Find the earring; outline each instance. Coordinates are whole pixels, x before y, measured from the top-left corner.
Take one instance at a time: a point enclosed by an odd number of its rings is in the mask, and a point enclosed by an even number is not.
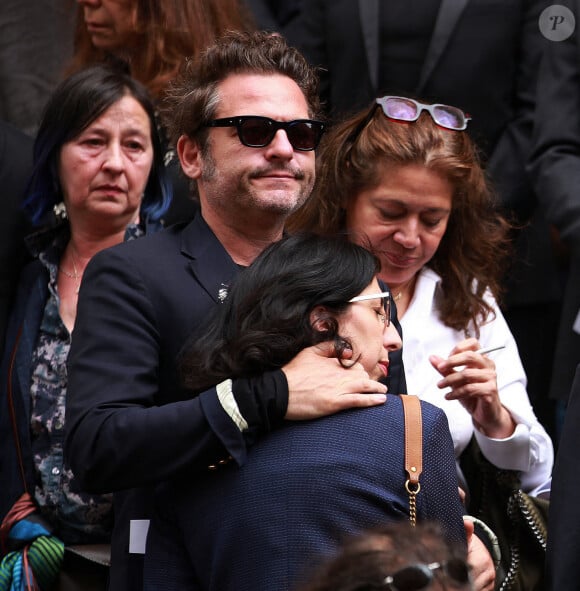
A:
[[[64,202],[61,201],[53,206],[53,212],[55,216],[58,220],[66,220],[68,216],[67,215],[66,207],[64,203]]]

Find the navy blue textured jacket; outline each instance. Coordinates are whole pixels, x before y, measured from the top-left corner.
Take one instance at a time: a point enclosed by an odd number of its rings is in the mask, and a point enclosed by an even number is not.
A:
[[[188,591],[291,590],[301,581],[323,556],[335,550],[343,537],[387,521],[409,520],[409,498],[404,485],[404,420],[400,396],[388,395],[386,404],[366,409],[354,409],[314,421],[290,423],[271,433],[249,451],[247,463],[240,467],[230,464],[213,471],[183,479],[158,491],[156,509],[148,539],[145,567],[145,590]],[[454,452],[446,416],[441,409],[422,401],[423,443],[423,469],[420,492],[417,497],[417,521],[439,521],[449,542],[464,543],[463,508],[459,498]]]

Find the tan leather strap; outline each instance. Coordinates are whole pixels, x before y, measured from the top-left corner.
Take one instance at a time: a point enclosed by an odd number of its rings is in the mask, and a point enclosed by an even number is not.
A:
[[[421,486],[419,482],[423,467],[422,446],[422,418],[420,401],[418,397],[413,395],[400,395],[403,406],[405,421],[405,469],[407,476],[405,487],[409,495],[410,509],[410,521],[414,526],[416,523],[416,496],[420,491]]]
[[[405,418],[405,469],[407,473],[409,481],[413,484],[419,484],[419,480],[422,470],[422,419],[420,402],[417,396],[411,395],[401,395]]]

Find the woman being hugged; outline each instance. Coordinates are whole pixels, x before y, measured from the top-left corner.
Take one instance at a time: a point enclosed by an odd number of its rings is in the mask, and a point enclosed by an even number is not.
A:
[[[499,213],[473,144],[465,131],[469,118],[456,107],[423,104],[405,97],[381,97],[368,109],[335,126],[327,135],[319,151],[315,194],[289,222],[289,231],[308,230],[326,234],[341,232],[354,242],[370,243],[381,260],[380,276],[392,290],[405,341],[403,355],[408,391],[444,409],[448,417],[458,459],[474,435],[485,457],[495,466],[520,472],[523,490],[535,493],[548,487],[554,456],[550,438],[535,416],[526,391],[526,378],[513,337],[497,304],[508,250],[508,226]],[[487,355],[479,350],[498,346],[506,348]]]
[[[350,410],[313,421],[289,421],[248,450],[248,460],[240,467],[226,460],[210,467],[206,476],[184,474],[183,478],[160,490],[148,538],[145,565],[145,589],[225,591],[243,589],[286,591],[293,588],[322,557],[335,551],[342,537],[385,522],[410,521],[411,505],[405,485],[405,430],[401,396],[387,395],[385,404],[370,408]],[[278,385],[275,371],[305,348],[314,345],[352,371],[363,369],[371,379],[379,380],[389,373],[388,353],[401,348],[401,340],[389,317],[390,298],[377,281],[378,260],[365,249],[347,241],[314,236],[291,236],[269,247],[246,269],[238,275],[222,304],[216,307],[205,329],[194,335],[181,357],[185,385],[195,393],[232,376],[240,379],[261,375],[274,394]],[[433,405],[422,403],[423,470],[417,502],[417,521],[439,521],[449,542],[465,547],[465,534],[451,439],[444,413]],[[222,405],[233,404],[225,389],[221,388]],[[253,395],[249,379],[247,396]]]
[[[159,220],[170,203],[171,189],[166,178],[160,141],[155,127],[153,106],[144,87],[129,77],[101,65],[72,75],[57,87],[46,107],[34,145],[34,162],[25,205],[34,224],[42,224],[55,209],[59,214],[59,222],[29,237],[28,244],[35,259],[23,270],[14,307],[11,313],[1,373],[0,400],[0,520],[4,521],[1,532],[3,542],[14,542],[19,530],[31,522],[42,524],[25,542],[49,535],[58,557],[62,557],[62,544],[108,542],[112,524],[111,499],[83,493],[63,460],[64,421],[67,391],[66,363],[75,321],[78,295],[84,270],[92,256],[103,249],[160,228]]]

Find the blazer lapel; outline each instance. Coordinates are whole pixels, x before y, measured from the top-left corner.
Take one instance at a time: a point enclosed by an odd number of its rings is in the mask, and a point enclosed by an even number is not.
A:
[[[360,21],[367,59],[369,71],[369,78],[376,94],[378,87],[379,59],[379,0],[358,0]]]
[[[441,0],[440,8],[437,17],[430,43],[423,66],[418,86],[416,90],[417,94],[421,94],[427,81],[432,73],[445,48],[461,14],[466,6],[469,0]]]
[[[231,281],[238,272],[238,268],[227,252],[199,213],[183,230],[181,249],[182,254],[191,260],[189,266],[200,285],[216,303],[221,302],[227,294],[227,290]]]

